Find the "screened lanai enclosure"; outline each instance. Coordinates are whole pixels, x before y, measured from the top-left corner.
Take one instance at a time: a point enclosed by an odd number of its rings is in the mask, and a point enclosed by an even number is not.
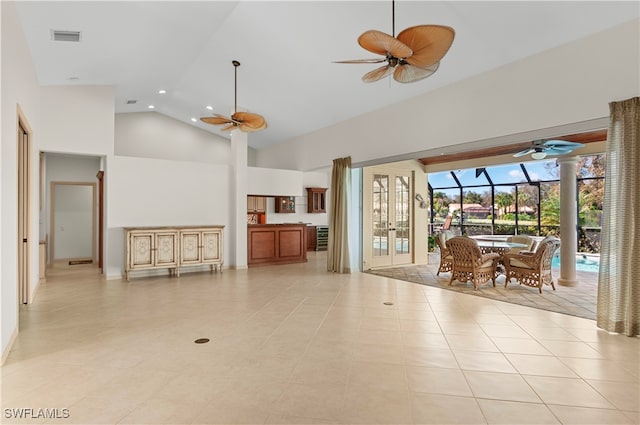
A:
[[[479,235],[507,235],[524,234],[534,236],[560,235],[560,201],[561,197],[559,167],[556,160],[548,158],[544,160],[432,173],[428,175],[430,206],[430,225],[432,234],[449,226],[457,234],[472,236]],[[599,253],[605,175],[604,155],[579,156],[576,168],[578,241],[577,251],[584,253]]]

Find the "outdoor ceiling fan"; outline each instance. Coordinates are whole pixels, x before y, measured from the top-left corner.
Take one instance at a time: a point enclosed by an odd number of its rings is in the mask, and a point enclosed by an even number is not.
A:
[[[202,117],[201,120],[206,123],[214,125],[226,125],[221,131],[227,131],[236,127],[245,132],[256,132],[266,128],[267,124],[264,118],[258,114],[246,112],[237,112],[237,69],[240,64],[237,60],[233,60],[232,63],[234,67],[234,113],[228,118],[220,114],[214,114],[214,117]]]
[[[531,147],[514,154],[513,157],[521,157],[530,154],[535,159],[543,159],[548,155],[564,155],[569,153],[576,149],[584,146],[584,144],[580,143],[561,140],[539,140],[533,141]]]
[[[365,74],[361,79],[365,82],[375,82],[393,73],[394,79],[401,83],[409,83],[421,80],[433,74],[438,68],[441,60],[450,48],[456,32],[451,27],[439,25],[421,25],[407,28],[395,36],[395,1],[392,1],[392,36],[378,30],[369,30],[363,33],[358,39],[360,46],[373,53],[384,56],[383,58],[337,61],[333,63],[359,64],[364,63],[381,63],[386,62],[386,64]]]

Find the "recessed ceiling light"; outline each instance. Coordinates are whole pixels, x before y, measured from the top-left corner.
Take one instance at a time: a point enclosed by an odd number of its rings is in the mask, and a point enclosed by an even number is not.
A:
[[[197,119],[193,117],[191,119],[192,122],[197,122]]]
[[[157,92],[160,94],[165,94],[166,92],[166,90],[162,89]]]
[[[212,111],[213,109],[213,107],[209,105],[208,106],[207,104],[206,109]]]
[[[153,105],[148,105],[149,110],[150,109],[154,109],[156,107]]]

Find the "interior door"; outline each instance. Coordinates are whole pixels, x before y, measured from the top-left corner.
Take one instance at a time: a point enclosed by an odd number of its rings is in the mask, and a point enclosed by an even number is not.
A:
[[[365,183],[367,187],[363,194],[363,225],[369,227],[363,234],[365,269],[412,263],[412,248],[412,218],[411,214],[413,186],[412,174],[409,170],[405,172],[379,169],[365,170]]]
[[[96,199],[94,183],[72,183],[52,182],[52,217],[51,221],[52,237],[52,260],[95,260],[95,242],[96,216],[95,209]]]
[[[29,303],[29,290],[30,286],[29,277],[29,247],[28,243],[29,233],[29,202],[30,180],[29,160],[30,156],[29,135],[20,121],[18,131],[18,227],[18,283],[19,301],[24,304]]]

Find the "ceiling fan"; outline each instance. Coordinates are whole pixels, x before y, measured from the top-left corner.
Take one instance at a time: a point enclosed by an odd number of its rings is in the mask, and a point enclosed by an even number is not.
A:
[[[267,124],[264,118],[259,114],[237,111],[237,69],[240,64],[237,60],[233,60],[232,63],[234,67],[234,113],[228,118],[220,114],[214,114],[214,117],[202,117],[201,120],[206,123],[214,125],[226,125],[221,131],[227,131],[236,127],[245,132],[254,132],[259,131],[267,127]]]
[[[561,140],[538,140],[533,142],[531,147],[516,153],[512,157],[521,157],[530,154],[535,159],[543,159],[548,155],[562,155],[567,154],[578,148],[583,147],[585,144]]]
[[[395,1],[392,1],[392,36],[378,30],[369,30],[360,35],[358,42],[363,48],[373,53],[384,56],[384,58],[336,61],[334,63],[358,64],[363,63],[386,63],[385,65],[367,73],[361,78],[365,82],[375,82],[393,73],[394,79],[401,83],[409,83],[421,80],[433,74],[438,68],[441,60],[450,48],[456,32],[451,27],[439,25],[421,25],[407,28],[395,36]]]

